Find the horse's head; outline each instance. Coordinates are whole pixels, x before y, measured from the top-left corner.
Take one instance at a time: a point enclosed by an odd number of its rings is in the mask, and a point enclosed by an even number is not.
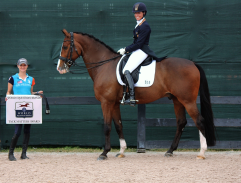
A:
[[[60,74],[63,74],[68,72],[70,67],[74,64],[75,60],[80,56],[81,56],[82,48],[79,43],[76,42],[74,38],[74,33],[72,32],[68,33],[64,28],[62,31],[63,32],[65,36],[62,46],[58,62],[57,67],[57,72],[58,70]]]

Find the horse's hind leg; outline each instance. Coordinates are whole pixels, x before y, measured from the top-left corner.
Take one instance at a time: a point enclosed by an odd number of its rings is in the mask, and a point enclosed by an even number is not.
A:
[[[205,135],[205,129],[203,123],[204,119],[199,112],[196,102],[192,102],[194,103],[185,104],[185,107],[188,113],[195,123],[197,128],[198,128],[199,132],[200,140],[200,147],[201,145],[199,156],[198,154],[197,159],[205,159],[205,154],[204,156],[206,149],[207,151],[207,146],[206,139],[204,135]]]
[[[120,109],[120,105],[118,104],[117,103],[114,107],[113,114],[113,118],[116,130],[118,134],[120,143],[120,152],[115,156],[120,158],[124,157],[124,152],[127,147],[126,142],[124,138],[123,131],[123,127],[121,119]]]
[[[197,155],[197,159],[205,159],[205,151],[207,150],[207,146],[206,139],[200,131],[199,131],[200,145],[200,152],[198,156]]]
[[[173,155],[173,151],[177,149],[181,136],[185,126],[187,123],[185,112],[185,109],[183,105],[178,101],[176,97],[173,98],[174,107],[177,123],[177,128],[176,133],[174,139],[170,148],[164,155],[168,157]]]

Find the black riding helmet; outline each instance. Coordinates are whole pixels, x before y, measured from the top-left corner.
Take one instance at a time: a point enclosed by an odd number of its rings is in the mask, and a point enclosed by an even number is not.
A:
[[[147,13],[146,5],[145,4],[141,2],[138,2],[134,4],[133,7],[132,13],[133,11],[133,13],[140,12],[145,12],[144,15],[144,17]]]

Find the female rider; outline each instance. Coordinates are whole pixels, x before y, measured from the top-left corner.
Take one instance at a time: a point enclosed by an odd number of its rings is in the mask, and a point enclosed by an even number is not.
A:
[[[135,18],[137,21],[137,23],[134,30],[133,29],[134,38],[134,42],[130,45],[124,48],[121,48],[121,49],[117,51],[122,55],[126,53],[131,53],[131,55],[128,60],[123,70],[123,73],[128,83],[130,98],[124,102],[132,106],[135,106],[135,102],[134,83],[132,77],[130,73],[136,69],[148,56],[148,55],[153,57],[154,59],[158,60],[158,59],[155,54],[149,47],[149,42],[151,31],[151,29],[145,18],[147,11],[146,7],[144,3],[139,2],[134,4],[132,12],[134,13]]]

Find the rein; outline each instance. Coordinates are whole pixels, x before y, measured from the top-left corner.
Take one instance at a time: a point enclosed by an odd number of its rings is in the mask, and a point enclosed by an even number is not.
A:
[[[75,62],[73,66],[78,66],[82,68],[87,68],[88,70],[91,69],[96,68],[105,64],[106,63],[107,63],[117,58],[122,56],[123,55],[119,55],[117,56],[107,60],[101,61],[94,63],[85,63],[88,64],[100,64],[92,67],[90,67],[88,68],[84,66],[81,66],[76,63]],[[78,73],[74,72],[75,71],[79,71],[77,70],[69,70],[70,73],[75,74],[84,74],[89,72],[85,71],[87,72]]]
[[[122,56],[123,55],[119,55],[110,59],[106,60],[93,63],[85,63],[88,64],[99,64],[92,67],[86,68],[88,67],[81,66],[76,63],[75,64],[75,60],[72,60],[73,48],[74,48],[78,56],[78,59],[81,55],[82,57],[82,54],[79,54],[74,44],[74,37],[73,32],[70,32],[71,36],[71,40],[67,40],[63,42],[70,41],[71,43],[70,48],[68,52],[67,57],[58,56],[60,57],[58,58],[62,60],[66,63],[64,64],[67,64],[71,66],[78,66],[82,68],[93,69],[98,67],[104,65],[104,64],[116,59],[117,58]],[[84,74],[88,72],[76,73],[73,72],[77,70],[69,70],[70,73],[75,74]],[[70,55],[69,60],[68,57],[69,53]]]

